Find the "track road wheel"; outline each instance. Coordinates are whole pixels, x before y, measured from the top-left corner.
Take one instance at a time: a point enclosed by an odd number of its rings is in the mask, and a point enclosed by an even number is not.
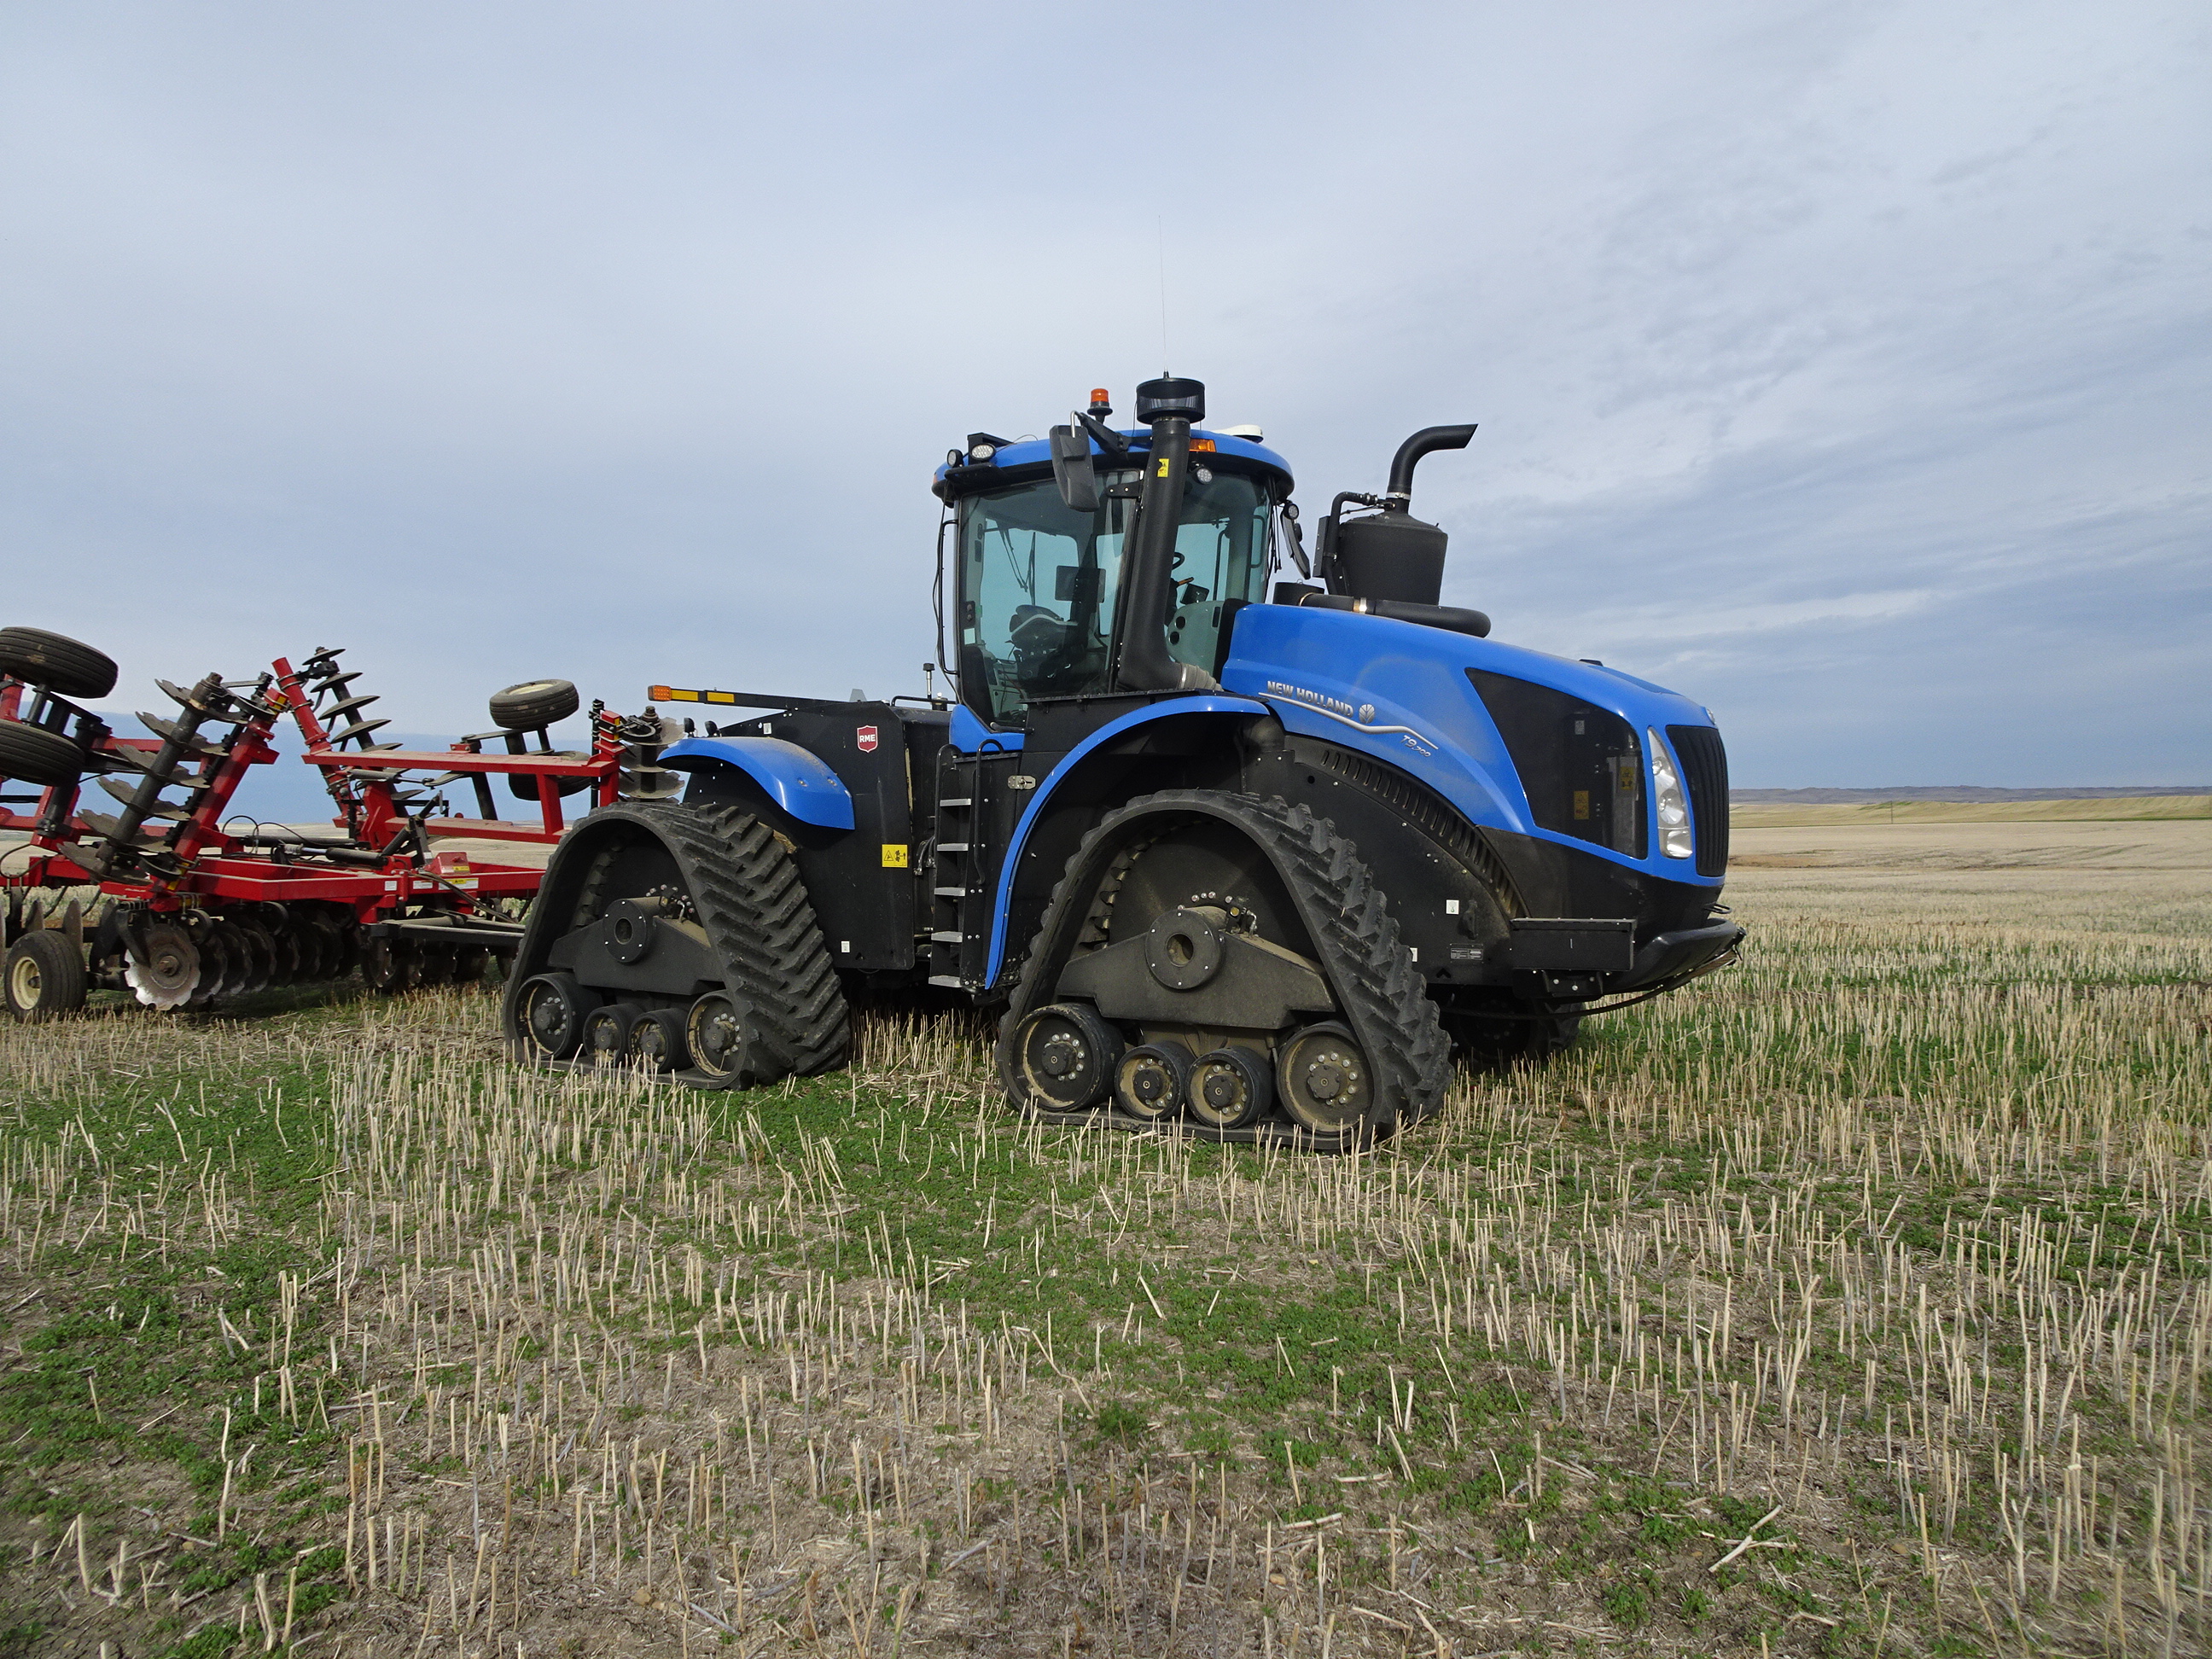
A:
[[[662,1008],[646,1011],[631,1022],[625,1048],[629,1062],[649,1073],[659,1073],[685,1069],[690,1062],[685,1036],[686,1010]]]
[[[0,986],[8,1012],[23,1022],[43,1022],[82,1008],[86,1000],[87,981],[84,961],[78,946],[60,932],[43,929],[25,934],[9,947],[0,968]]]
[[[533,1054],[548,1060],[565,1060],[575,1052],[581,1040],[586,1014],[598,1005],[598,999],[580,988],[572,976],[565,973],[550,973],[534,976],[519,986],[516,1003],[519,1010],[522,1040]]]
[[[768,827],[741,810],[629,801],[600,809],[572,830],[550,861],[513,969],[518,981],[558,966],[611,999],[686,1008],[687,1081],[714,1087],[751,1087],[842,1065],[849,1042],[846,1002],[794,860]],[[511,990],[502,1017],[510,1041],[520,1041],[517,1002]]]
[[[118,677],[117,665],[106,654],[72,639],[29,627],[0,628],[0,674],[7,674],[72,701],[105,697],[112,690]]]
[[[1193,1060],[1188,1048],[1171,1040],[1127,1049],[1115,1070],[1114,1095],[1116,1106],[1124,1113],[1147,1122],[1163,1121],[1180,1115],[1187,1100]]]
[[[1115,1094],[1121,1109],[1147,1117],[1185,1109],[1200,1133],[1248,1132],[1280,1111],[1268,1133],[1296,1130],[1304,1145],[1334,1151],[1370,1143],[1437,1108],[1449,1079],[1449,1047],[1425,984],[1358,850],[1326,820],[1281,799],[1213,791],[1170,791],[1137,799],[1104,817],[1070,858],[1025,960],[1002,1028],[998,1065],[1010,1097],[1024,1109],[1053,1109],[1019,1051],[1034,1009],[1081,1001],[1141,1048],[1121,1057]],[[1342,1034],[1335,1048],[1359,1059],[1323,1102],[1335,1073],[1314,1073],[1294,1102],[1265,1058],[1304,1036],[1319,1022]],[[1208,1061],[1202,1079],[1194,1054]]]
[[[1187,1105],[1189,1115],[1199,1121],[1223,1130],[1245,1127],[1266,1115],[1274,1099],[1273,1071],[1265,1057],[1249,1048],[1228,1047],[1201,1055],[1193,1066]]]
[[[1125,1045],[1122,1036],[1085,1004],[1054,1004],[1034,1010],[1021,1021],[1011,1036],[1013,1061],[1029,1097],[1045,1110],[1065,1111],[1084,1110],[1097,1104],[1110,1091]]]
[[[615,1066],[625,1063],[631,1026],[641,1012],[636,1004],[617,1001],[593,1010],[585,1017],[580,1057],[599,1066]]]
[[[66,786],[83,770],[86,757],[76,743],[64,735],[17,720],[0,720],[0,776],[44,787]]]

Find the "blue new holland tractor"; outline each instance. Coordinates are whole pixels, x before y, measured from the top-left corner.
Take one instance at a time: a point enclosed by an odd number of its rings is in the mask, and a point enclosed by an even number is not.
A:
[[[848,1007],[861,997],[930,987],[997,1015],[996,1065],[1016,1108],[1049,1118],[1337,1149],[1370,1144],[1438,1106],[1455,1054],[1540,1057],[1569,1043],[1582,1017],[1668,989],[1730,960],[1742,935],[1721,905],[1729,817],[1723,744],[1705,708],[1627,673],[1493,641],[1482,613],[1439,605],[1447,535],[1409,513],[1413,472],[1423,455],[1467,446],[1473,426],[1428,428],[1398,449],[1385,493],[1337,495],[1307,554],[1287,464],[1251,428],[1206,428],[1202,385],[1167,377],[1139,387],[1133,427],[1115,428],[1104,392],[1042,442],[975,434],[937,471],[939,642],[952,695],[848,702],[656,686],[655,703],[697,702],[702,717],[643,730],[623,800],[583,819],[552,858],[509,983],[503,1022],[516,1054],[542,1066],[637,1063],[700,1087],[750,1087],[838,1066],[848,1051]]]

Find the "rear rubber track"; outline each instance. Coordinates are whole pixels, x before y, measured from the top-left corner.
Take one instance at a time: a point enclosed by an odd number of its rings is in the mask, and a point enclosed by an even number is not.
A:
[[[740,809],[626,802],[619,810],[628,818],[650,826],[675,855],[702,926],[723,969],[725,981],[744,1020],[750,1085],[773,1083],[791,1073],[811,1075],[842,1066],[849,1051],[849,1018],[842,989],[794,861],[768,826]],[[584,896],[592,911],[600,910],[595,874],[587,879]]]
[[[1074,945],[1105,943],[1110,909],[1106,902],[1143,848],[1158,837],[1127,834],[1132,821],[1191,810],[1236,825],[1267,854],[1290,890],[1344,1016],[1384,1082],[1383,1094],[1399,1123],[1426,1116],[1440,1106],[1450,1078],[1449,1043],[1409,950],[1358,850],[1328,820],[1281,798],[1208,791],[1166,791],[1133,799],[1109,815],[1084,839],[1055,888],[1000,1030],[1000,1070],[1017,1100],[1010,1037],[1020,1018],[1042,1003]],[[1080,932],[1063,949],[1054,948],[1081,906]]]

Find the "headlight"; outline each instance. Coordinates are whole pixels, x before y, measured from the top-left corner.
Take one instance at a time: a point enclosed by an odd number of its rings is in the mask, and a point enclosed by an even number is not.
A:
[[[1670,858],[1687,859],[1692,855],[1693,845],[1687,805],[1679,773],[1656,729],[1646,729],[1662,851]]]

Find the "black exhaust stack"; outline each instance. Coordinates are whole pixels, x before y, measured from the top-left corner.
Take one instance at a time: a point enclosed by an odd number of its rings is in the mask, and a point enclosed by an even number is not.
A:
[[[1327,570],[1329,592],[1365,600],[1436,606],[1439,600],[1449,536],[1440,526],[1413,519],[1408,511],[1413,474],[1419,461],[1431,452],[1466,448],[1477,428],[1472,424],[1425,428],[1407,439],[1393,458],[1387,494],[1379,499],[1347,494],[1338,496],[1328,522]],[[1380,507],[1381,512],[1346,520],[1340,516],[1347,501]]]
[[[1166,377],[1141,384],[1137,389],[1135,417],[1152,428],[1136,525],[1127,559],[1127,577],[1120,599],[1120,656],[1115,680],[1122,689],[1138,691],[1205,691],[1220,689],[1211,675],[1170,655],[1164,630],[1174,600],[1173,561],[1193,423],[1205,416],[1205,386],[1195,380]]]

